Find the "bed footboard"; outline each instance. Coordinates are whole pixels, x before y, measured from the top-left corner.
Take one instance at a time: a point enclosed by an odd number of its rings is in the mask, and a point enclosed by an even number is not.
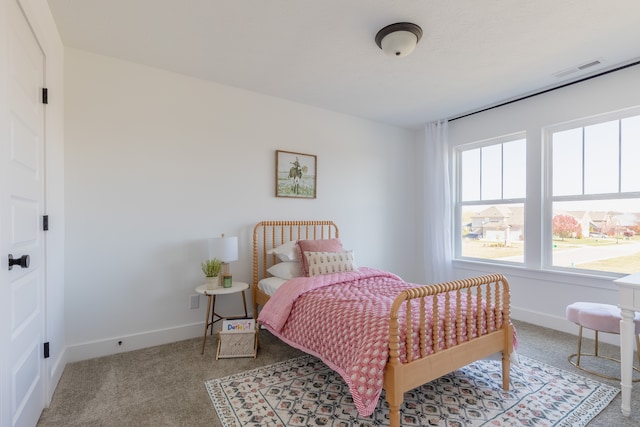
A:
[[[390,426],[400,427],[400,408],[405,392],[494,353],[502,352],[502,363],[503,389],[509,390],[510,355],[513,347],[513,328],[510,317],[510,294],[508,282],[502,274],[497,274],[419,287],[401,292],[394,301],[390,316],[389,343],[389,359],[385,369],[384,386],[390,410]],[[410,349],[415,347],[414,342],[416,329],[420,353],[417,357],[412,351],[404,351],[406,362],[401,361],[401,348]],[[399,318],[402,312],[406,313],[405,333],[402,341]],[[445,342],[441,345],[427,345],[427,336],[435,344],[443,336]],[[442,319],[429,323],[427,319]],[[420,314],[415,319],[416,311]]]

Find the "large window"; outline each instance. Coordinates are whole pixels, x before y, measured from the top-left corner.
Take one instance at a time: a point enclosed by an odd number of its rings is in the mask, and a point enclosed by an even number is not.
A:
[[[602,276],[611,276],[640,272],[640,108],[628,110],[541,129],[530,140],[523,134],[464,145],[456,147],[456,221],[457,227],[456,258],[486,262],[517,263],[532,268],[571,271]],[[533,156],[529,164],[537,169],[526,172],[526,152]],[[526,230],[533,230],[528,241]],[[532,181],[526,186],[526,178]]]
[[[457,154],[459,175],[458,202],[461,227],[461,237],[459,255],[464,257],[523,263],[524,253],[524,204],[526,193],[526,142],[522,134],[506,138],[502,138],[462,147]]]
[[[551,172],[548,185],[550,192],[547,199],[551,207],[551,235],[548,261],[552,267],[629,274],[640,270],[640,114],[627,116],[621,115],[580,122],[549,129],[547,146],[550,156]]]

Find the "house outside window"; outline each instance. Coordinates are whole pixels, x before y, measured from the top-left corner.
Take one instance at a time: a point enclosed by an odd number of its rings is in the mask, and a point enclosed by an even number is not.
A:
[[[459,147],[456,157],[458,161],[458,187],[457,210],[461,231],[456,251],[457,257],[489,260],[496,262],[523,263],[525,230],[524,207],[526,192],[526,142],[523,133]]]

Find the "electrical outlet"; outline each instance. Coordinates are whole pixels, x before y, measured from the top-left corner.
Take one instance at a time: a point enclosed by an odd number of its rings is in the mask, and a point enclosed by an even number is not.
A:
[[[199,295],[194,295],[190,296],[190,309],[198,309],[199,307]]]

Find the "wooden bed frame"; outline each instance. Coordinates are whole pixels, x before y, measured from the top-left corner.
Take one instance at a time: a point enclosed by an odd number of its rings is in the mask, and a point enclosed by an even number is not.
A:
[[[399,292],[392,306],[389,322],[389,356],[384,375],[384,387],[389,408],[391,427],[400,427],[400,409],[404,393],[478,360],[502,351],[502,388],[508,391],[510,380],[510,357],[513,346],[513,328],[510,317],[510,291],[506,278],[499,273],[475,278],[418,287]],[[258,307],[269,301],[269,296],[258,288],[258,281],[268,276],[267,269],[278,261],[274,255],[267,254],[267,250],[293,240],[326,239],[339,237],[338,227],[332,221],[262,221],[253,228],[253,315],[257,319]],[[427,354],[426,337],[430,335],[435,343],[440,333],[438,321],[431,329],[426,327],[427,301],[445,293],[445,313],[463,305],[463,296],[480,295],[493,310],[484,311],[478,303],[476,321],[472,313],[471,298],[466,298],[466,318],[459,311],[455,313],[455,322],[450,321],[451,316],[445,316],[444,331],[445,349],[440,349],[431,354]],[[403,363],[399,358],[401,346],[413,348],[412,333],[406,333],[406,340],[400,340],[399,310],[406,305],[407,317],[406,330],[411,331],[414,324],[419,326],[419,345],[421,357],[412,359],[409,351],[407,362]],[[465,322],[468,330],[475,326],[479,335],[458,345],[453,342],[452,333],[456,327],[456,336],[462,336],[462,326]],[[410,315],[413,304],[418,304],[420,316],[417,320]],[[438,304],[431,304],[433,318],[439,318]]]

